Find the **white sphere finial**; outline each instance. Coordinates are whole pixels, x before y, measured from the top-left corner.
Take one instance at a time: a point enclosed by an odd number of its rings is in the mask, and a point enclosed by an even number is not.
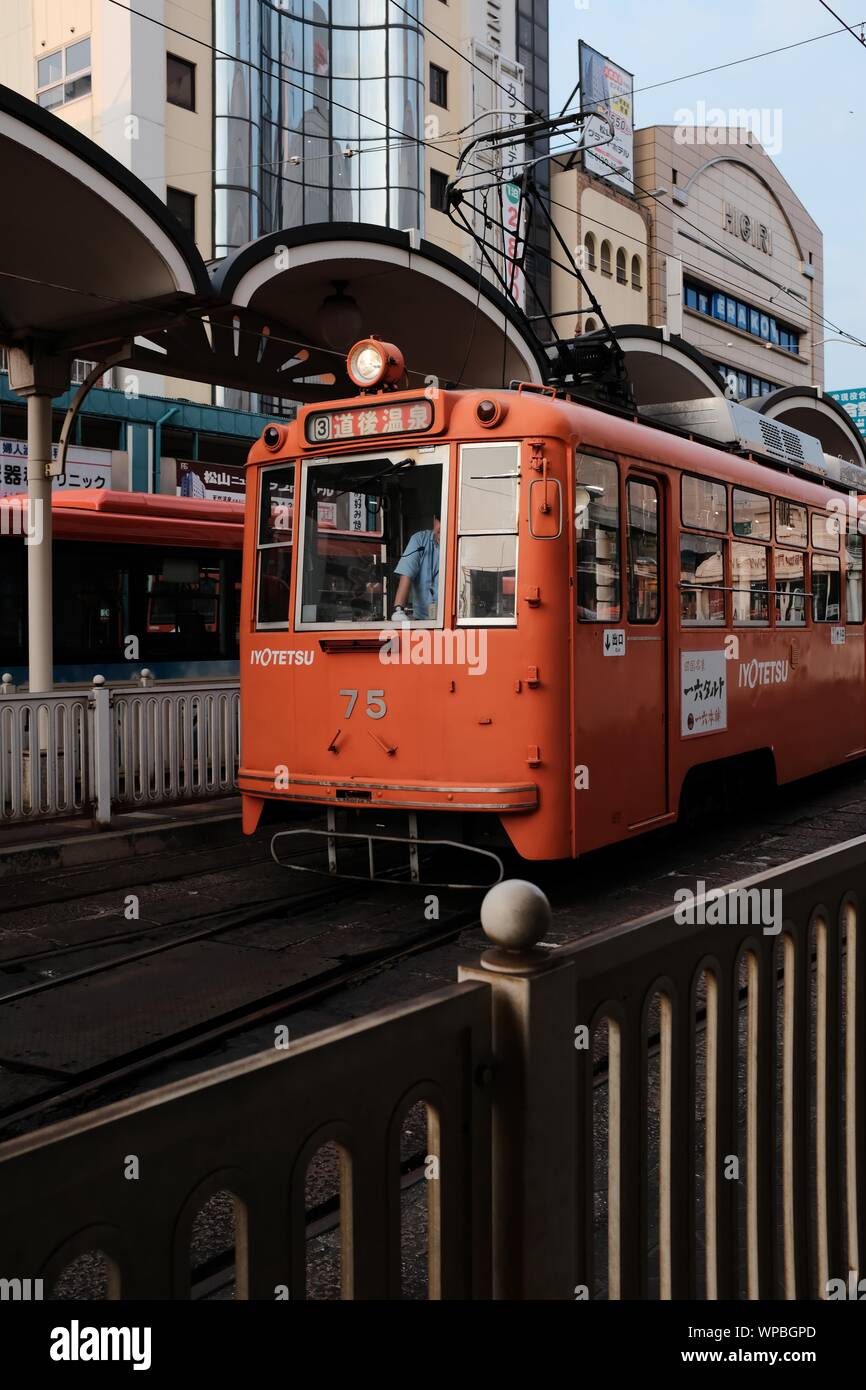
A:
[[[545,935],[550,925],[552,915],[548,899],[540,888],[528,881],[513,879],[500,882],[488,891],[481,906],[481,923],[485,934],[497,949],[495,958],[499,961],[499,951],[527,955]]]

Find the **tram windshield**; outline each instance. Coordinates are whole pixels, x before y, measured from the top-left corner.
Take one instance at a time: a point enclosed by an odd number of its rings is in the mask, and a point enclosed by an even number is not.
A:
[[[363,457],[310,465],[306,471],[303,538],[301,544],[299,625],[382,625],[394,622],[432,623],[438,621],[442,591],[439,560],[443,481],[443,462],[399,453],[384,457]]]

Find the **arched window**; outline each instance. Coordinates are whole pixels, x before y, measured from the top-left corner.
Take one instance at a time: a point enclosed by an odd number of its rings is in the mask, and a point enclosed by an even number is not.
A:
[[[627,285],[626,254],[624,248],[619,248],[616,255],[616,278],[618,283]]]
[[[587,233],[584,239],[584,244],[586,268],[593,271],[596,270],[596,241],[593,233]]]
[[[603,275],[611,276],[611,268],[611,244],[606,240],[601,242],[600,259],[600,268]]]
[[[631,284],[633,289],[638,290],[642,289],[641,261],[639,256],[633,255],[631,263]]]

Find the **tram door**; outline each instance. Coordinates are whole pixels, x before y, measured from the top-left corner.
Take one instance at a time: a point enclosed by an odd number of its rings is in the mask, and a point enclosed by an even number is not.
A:
[[[649,469],[577,453],[576,466],[575,517],[576,562],[575,719],[575,820],[577,853],[615,841],[667,813],[665,585],[665,479]]]

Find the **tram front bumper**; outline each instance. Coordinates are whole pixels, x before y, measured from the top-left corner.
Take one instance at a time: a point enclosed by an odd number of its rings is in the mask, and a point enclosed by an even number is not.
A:
[[[281,776],[270,772],[241,768],[238,777],[239,790],[247,795],[299,803],[329,806],[370,807],[419,811],[427,810],[492,812],[500,815],[535,810],[538,805],[538,787],[534,782],[483,784],[458,784],[417,781],[346,779],[289,773]]]

